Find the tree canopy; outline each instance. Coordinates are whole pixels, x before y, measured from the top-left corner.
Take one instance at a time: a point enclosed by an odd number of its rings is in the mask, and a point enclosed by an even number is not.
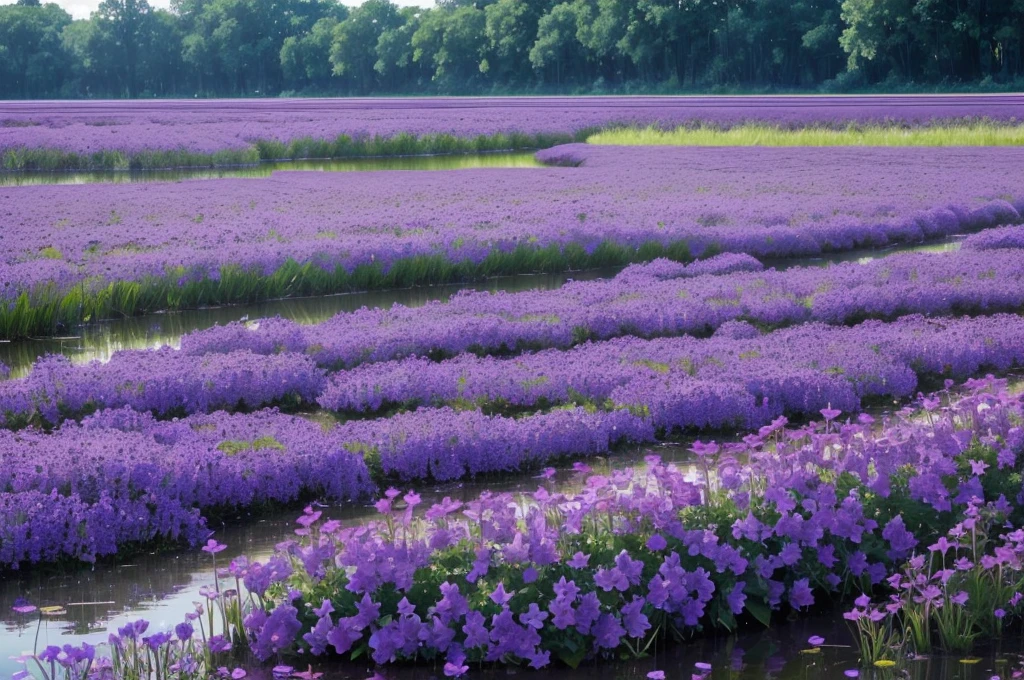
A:
[[[172,0],[171,11],[153,9],[146,0],[104,0],[88,20],[76,20],[54,3],[22,0],[0,7],[0,97],[260,96],[281,94],[474,93],[573,91],[705,90],[714,88],[785,89],[844,88],[906,82],[947,85],[1010,82],[1024,76],[1024,0],[605,0],[441,0],[431,9],[401,8],[388,0],[368,0],[352,10],[334,0]]]

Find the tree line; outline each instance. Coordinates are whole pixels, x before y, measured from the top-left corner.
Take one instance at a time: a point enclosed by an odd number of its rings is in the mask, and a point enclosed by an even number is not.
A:
[[[88,19],[75,20],[56,4],[22,0],[0,8],[0,98],[82,97],[261,96],[288,94],[365,95],[391,93],[615,92],[732,89],[836,90],[906,83],[956,85],[1009,83],[1024,76],[1024,0],[439,0],[434,8],[401,8],[387,0],[369,0],[352,9],[334,0],[173,0],[170,11],[152,8],[146,0],[104,0]]]

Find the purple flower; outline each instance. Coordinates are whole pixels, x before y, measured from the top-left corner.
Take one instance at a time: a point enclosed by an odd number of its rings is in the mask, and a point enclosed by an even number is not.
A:
[[[191,639],[194,633],[194,628],[189,622],[185,621],[176,625],[174,630],[177,638],[182,641],[186,642]]]
[[[633,600],[621,608],[622,622],[629,637],[637,639],[643,638],[651,627],[647,616],[642,613],[642,608],[646,603],[643,597],[634,596]]]
[[[744,609],[746,598],[747,597],[744,591],[747,582],[739,581],[735,585],[727,597],[727,601],[731,611],[734,615],[738,615],[742,613]]]
[[[499,583],[489,597],[492,601],[501,606],[505,607],[513,597],[513,594],[506,592],[503,581]]]
[[[820,636],[811,636],[808,640],[808,644],[815,646],[819,646],[825,643],[825,639]]]
[[[590,555],[580,552],[576,552],[573,556],[567,563],[567,565],[575,569],[582,569],[588,566]]]
[[[655,551],[655,552],[664,550],[667,546],[667,542],[665,538],[659,534],[653,534],[646,543],[646,547],[650,550]]]
[[[808,607],[814,604],[813,592],[809,585],[809,578],[803,578],[794,582],[790,592],[790,604],[796,609]]]
[[[469,670],[469,666],[464,664],[458,665],[450,662],[446,662],[443,668],[444,675],[447,677],[463,677]]]
[[[543,629],[543,622],[548,618],[549,614],[540,610],[539,606],[535,603],[530,603],[528,611],[524,613],[520,614],[519,618],[521,623],[526,626],[539,630]]]
[[[226,549],[227,545],[219,543],[219,542],[212,538],[202,547],[202,551],[212,554],[218,553]]]
[[[595,638],[595,644],[597,648],[614,649],[620,645],[623,636],[626,632],[614,615],[605,613],[600,615],[592,631]]]

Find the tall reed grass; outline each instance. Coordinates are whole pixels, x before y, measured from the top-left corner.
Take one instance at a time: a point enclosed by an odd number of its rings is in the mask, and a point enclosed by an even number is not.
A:
[[[825,127],[809,127],[794,129],[758,124],[748,124],[725,129],[708,126],[683,127],[667,130],[656,127],[636,128],[629,127],[600,131],[586,138],[588,143],[602,145],[648,146],[658,145],[691,146],[985,146],[1024,146],[1024,125],[1009,125],[986,122],[947,124],[926,127],[909,127],[880,125],[847,127],[838,129]]]

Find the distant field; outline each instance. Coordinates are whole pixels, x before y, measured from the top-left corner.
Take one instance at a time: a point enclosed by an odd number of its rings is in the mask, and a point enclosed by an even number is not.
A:
[[[319,99],[0,102],[0,170],[104,169],[226,165],[272,159],[473,152],[522,148],[541,148],[583,139],[602,129],[627,126],[667,129],[698,126],[725,129],[752,123],[786,129],[861,126],[903,127],[935,124],[942,121],[992,121],[1010,124],[1024,120],[1024,97],[1018,95],[934,96],[578,97]]]

